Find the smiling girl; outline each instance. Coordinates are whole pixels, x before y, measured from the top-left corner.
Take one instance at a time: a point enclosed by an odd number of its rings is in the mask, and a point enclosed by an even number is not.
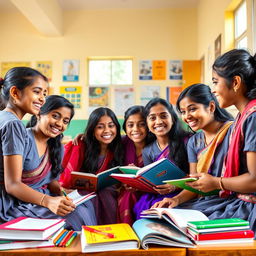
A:
[[[66,188],[70,188],[71,184],[71,177],[70,175],[71,171],[76,171],[87,172],[97,174],[113,167],[118,166],[123,164],[123,151],[120,132],[120,126],[114,112],[108,108],[101,107],[93,111],[89,117],[87,126],[84,134],[82,140],[78,140],[78,145],[74,145],[72,141],[65,146],[65,152],[63,162],[64,171],[61,176],[60,179],[61,184]],[[95,208],[98,224],[108,224],[117,222],[117,197],[118,195],[115,186],[109,187],[97,192],[97,197],[93,199],[93,201]]]
[[[171,104],[165,100],[160,98],[155,98],[150,100],[145,107],[147,124],[149,131],[155,136],[156,140],[143,149],[143,159],[144,165],[147,165],[162,158],[168,158],[183,170],[183,171],[188,172],[188,164],[186,148],[186,142],[189,136],[189,132],[185,132]],[[160,185],[155,187],[156,194],[148,193],[143,194],[136,204],[134,210],[136,214],[136,218],[139,218],[141,211],[150,208],[155,203],[163,199],[166,195],[173,196],[177,194],[176,188],[166,184],[164,185]]]

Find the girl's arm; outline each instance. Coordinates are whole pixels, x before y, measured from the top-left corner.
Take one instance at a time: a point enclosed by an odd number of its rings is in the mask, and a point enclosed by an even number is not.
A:
[[[64,216],[74,210],[75,206],[71,201],[62,196],[57,197],[53,197],[39,192],[33,189],[27,185],[23,183],[21,179],[22,175],[22,169],[23,163],[21,155],[10,155],[8,156],[3,156],[4,160],[4,180],[6,192],[17,198],[22,201],[39,205],[46,207],[54,213],[59,215]]]

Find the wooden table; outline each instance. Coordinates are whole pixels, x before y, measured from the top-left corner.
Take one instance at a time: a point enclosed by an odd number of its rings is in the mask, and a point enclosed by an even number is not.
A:
[[[186,256],[256,256],[256,241],[255,239],[254,243],[250,243],[248,244],[244,243],[238,244],[233,244],[217,245],[205,246],[207,245],[202,246],[198,246],[195,248],[189,248],[188,247]]]
[[[80,237],[77,237],[70,247],[63,248],[59,247],[44,248],[15,250],[0,251],[0,256],[23,256],[21,255],[36,256],[84,256],[85,254],[81,252]],[[175,248],[159,247],[157,248],[152,248],[148,250],[142,250],[144,249],[136,250],[114,251],[101,252],[93,253],[86,253],[86,255],[97,256],[186,256],[186,248]]]

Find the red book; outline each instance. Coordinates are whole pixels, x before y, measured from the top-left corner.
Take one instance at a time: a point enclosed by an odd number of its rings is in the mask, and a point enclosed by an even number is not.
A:
[[[254,236],[254,232],[251,230],[247,230],[243,231],[236,231],[228,232],[214,233],[200,234],[196,234],[192,232],[188,232],[192,237],[194,239],[197,241],[214,240],[232,239],[247,238],[253,238]]]

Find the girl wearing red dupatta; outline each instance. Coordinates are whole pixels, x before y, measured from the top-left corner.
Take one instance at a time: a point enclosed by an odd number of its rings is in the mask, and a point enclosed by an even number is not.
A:
[[[63,162],[64,171],[61,175],[60,182],[65,188],[70,188],[70,174],[72,170],[97,174],[110,168],[124,164],[123,163],[123,155],[120,131],[120,126],[114,112],[108,108],[101,107],[93,111],[89,117],[87,126],[82,140],[78,141],[78,145],[73,145],[71,141],[65,146],[65,150]],[[92,201],[94,205],[98,224],[108,224],[117,222],[117,198],[118,194],[115,186],[108,187],[98,192],[96,197]]]
[[[186,148],[186,142],[190,134],[184,130],[171,104],[165,100],[160,98],[155,98],[150,100],[145,107],[147,120],[147,124],[149,131],[156,137],[155,141],[148,145],[143,150],[143,157],[144,165],[147,165],[164,157],[169,159],[182,169],[183,171],[188,172],[188,164]],[[141,211],[148,209],[155,203],[162,200],[167,195],[171,197],[177,194],[178,192],[175,187],[165,184],[154,187],[156,193],[144,193],[140,198],[135,205],[134,210],[136,218],[140,218]]]
[[[218,100],[220,107],[226,108],[234,105],[239,112],[231,131],[230,142],[228,146],[224,165],[221,169],[218,174],[213,173],[213,176],[209,174],[202,174],[199,180],[194,183],[194,187],[206,192],[216,187],[221,190],[219,196],[211,196],[191,203],[188,207],[201,210],[211,219],[220,218],[241,218],[249,221],[251,229],[256,233],[256,135],[256,61],[256,56],[252,56],[246,50],[238,49],[234,49],[217,58],[213,65],[213,76],[212,78],[214,86],[213,92]]]

